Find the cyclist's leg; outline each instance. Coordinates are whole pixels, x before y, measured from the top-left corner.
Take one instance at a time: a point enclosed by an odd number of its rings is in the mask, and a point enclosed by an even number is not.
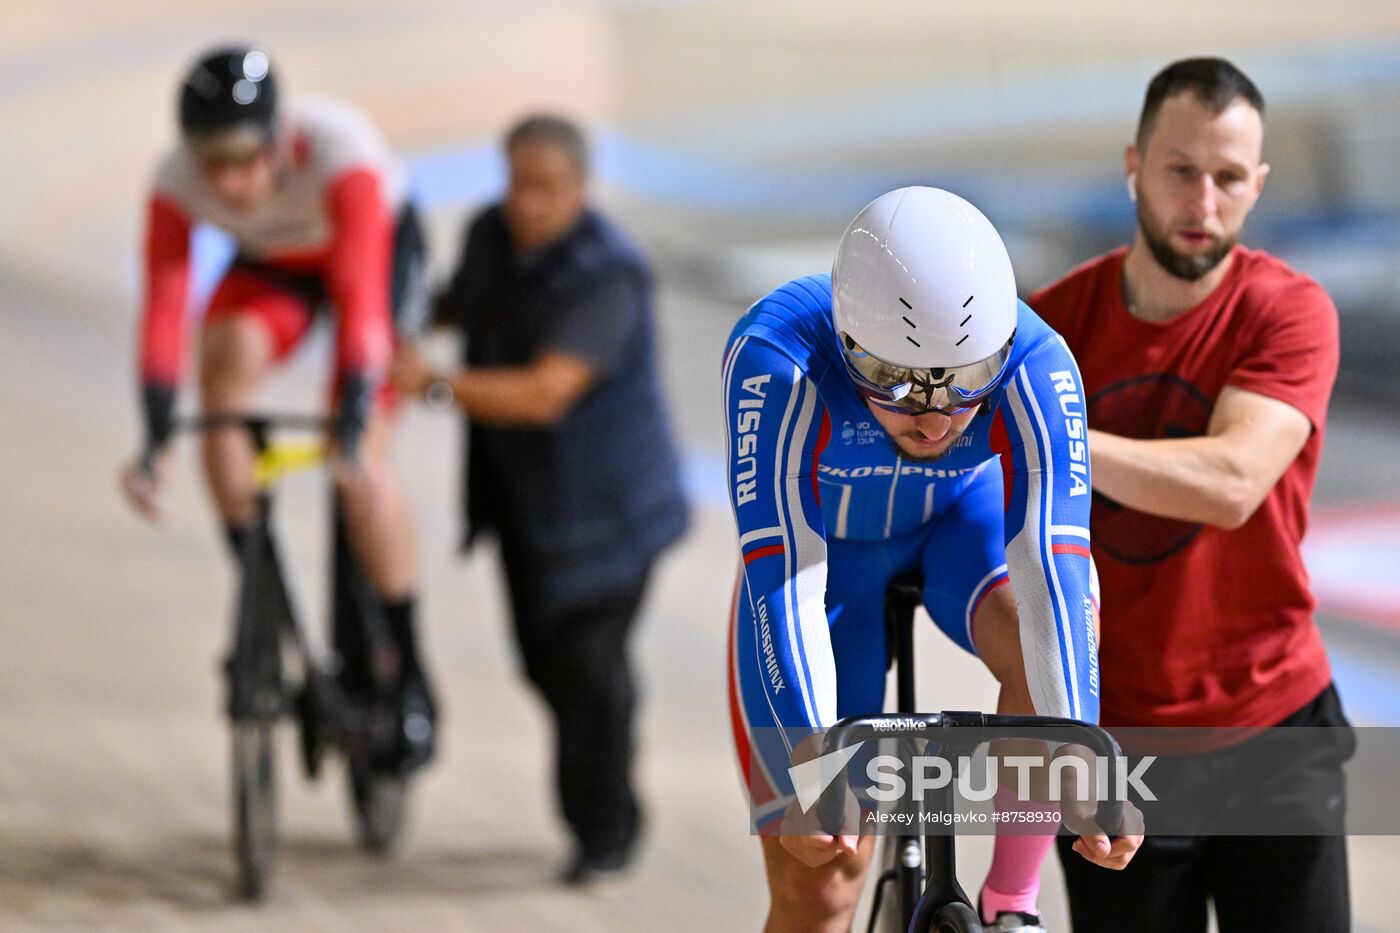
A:
[[[730,704],[737,750],[757,830],[761,834],[770,896],[770,911],[765,931],[849,931],[874,849],[874,836],[862,835],[855,856],[844,854],[817,868],[809,868],[784,848],[778,836],[787,810],[794,806],[787,769],[791,763],[791,737],[777,728],[766,702],[761,661],[761,637],[751,609],[754,603],[741,572],[731,615],[730,674]],[[837,675],[838,717],[878,711],[883,707],[886,667],[883,609],[885,589],[893,575],[916,566],[919,538],[889,542],[861,542],[829,541],[826,605]]]
[[[380,387],[367,425],[363,446],[363,469],[358,476],[338,476],[339,488],[353,545],[375,591],[387,602],[410,598],[416,589],[416,544],[413,525],[402,489],[391,466],[393,421],[398,397],[387,383]],[[426,316],[425,246],[417,214],[411,203],[404,205],[396,219],[388,290],[391,317],[397,334],[416,333]]]
[[[1003,499],[1000,471],[983,468],[959,498],[928,528],[922,559],[925,584],[924,603],[934,621],[956,644],[980,658],[1000,683],[998,713],[1029,714],[1034,712],[1021,652],[1019,625],[1004,552]]]
[[[401,486],[391,466],[392,396],[387,386],[380,393],[365,428],[357,469],[336,472],[335,483],[350,545],[376,597],[395,649],[388,672],[380,667],[381,675],[391,677],[400,721],[394,767],[403,774],[427,763],[435,753],[437,702],[420,650],[417,620],[417,554],[413,524]]]
[[[417,556],[413,524],[401,486],[391,465],[393,412],[389,393],[382,391],[367,423],[361,449],[360,471],[338,475],[336,481],[355,553],[377,595],[386,602],[411,598],[417,587]]]
[[[1027,715],[1035,712],[1027,682],[1014,597],[1008,578],[1004,553],[1003,496],[1000,471],[983,468],[966,491],[931,528],[924,551],[925,604],[936,623],[955,643],[979,656],[1000,683],[997,713]],[[1004,774],[995,802],[998,810],[1015,816],[999,821],[992,866],[979,898],[984,920],[992,923],[1000,912],[1036,915],[1041,866],[1051,847],[1058,824],[1053,812],[1031,801],[1018,800],[1010,774]],[[1000,755],[1045,755],[1042,742],[997,742],[993,750]]]
[[[744,576],[740,572],[731,613],[728,671],[730,713],[744,790],[749,794],[754,827],[760,835],[770,902],[764,933],[849,933],[874,848],[874,836],[862,836],[855,856],[841,854],[821,867],[809,868],[783,847],[779,835],[788,807],[795,806],[787,770],[791,762],[791,741],[797,737],[778,728],[765,700],[760,638]],[[879,678],[884,686],[883,626],[879,626]],[[839,679],[843,656],[836,654]]]
[[[431,756],[433,747],[432,725],[436,718],[436,704],[421,656],[416,621],[417,562],[415,528],[402,488],[391,466],[393,416],[396,398],[388,384],[381,387],[366,427],[359,472],[337,476],[337,488],[345,515],[351,545],[382,605],[383,613],[398,647],[402,662],[405,733],[404,760],[406,767],[422,763]],[[392,314],[400,333],[419,327],[425,314],[424,245],[416,213],[407,206],[397,220],[388,293]],[[426,716],[427,732],[408,729],[409,720],[421,712]]]
[[[305,302],[236,263],[215,291],[200,334],[199,386],[201,410],[206,414],[241,413],[251,411],[260,388],[274,365],[294,348],[311,324],[312,312]],[[216,510],[235,543],[241,530],[247,528],[256,519],[257,491],[254,480],[254,451],[252,441],[242,428],[206,432],[203,436],[203,458],[207,482]]]
[[[763,928],[764,933],[849,933],[866,876],[875,848],[876,836],[865,835],[860,837],[856,856],[842,855],[817,868],[809,868],[800,862],[782,846],[777,836],[763,836],[761,840],[770,896],[770,911]]]
[[[402,721],[398,768],[407,770],[428,762],[434,752],[434,727],[437,717],[437,703],[420,649],[417,619],[417,543],[409,508],[401,486],[391,466],[392,413],[386,401],[387,393],[383,393],[368,421],[361,449],[360,469],[351,474],[337,474],[336,487],[345,517],[350,545],[373,590],[397,652],[398,690]]]

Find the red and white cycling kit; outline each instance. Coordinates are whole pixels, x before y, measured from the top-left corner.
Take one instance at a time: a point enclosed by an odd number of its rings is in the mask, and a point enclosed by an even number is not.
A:
[[[166,438],[175,392],[184,371],[187,307],[191,274],[191,232],[196,223],[214,224],[232,236],[240,252],[210,300],[206,322],[231,314],[251,315],[267,328],[278,360],[292,350],[312,324],[317,298],[327,299],[338,315],[335,387],[381,385],[393,343],[389,284],[395,217],[405,198],[405,176],[380,133],[366,115],[345,103],[318,97],[287,106],[276,142],[278,159],[276,191],[247,210],[231,209],[214,196],[189,148],[181,143],[159,164],[149,202],[145,262],[145,293],[140,335],[140,376],[146,397],[148,442],[158,448]]]

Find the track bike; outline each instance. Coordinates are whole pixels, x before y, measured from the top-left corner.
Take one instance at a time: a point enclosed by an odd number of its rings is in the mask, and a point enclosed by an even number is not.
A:
[[[226,710],[231,726],[233,827],[239,892],[250,901],[265,897],[275,860],[278,840],[275,747],[276,726],[286,717],[299,721],[301,761],[308,778],[318,778],[326,750],[337,750],[345,759],[350,800],[360,843],[372,852],[386,853],[401,835],[408,779],[391,765],[400,729],[416,725],[403,720],[397,696],[401,665],[397,647],[363,569],[353,553],[340,497],[333,492],[329,656],[320,659],[310,644],[280,554],[273,525],[273,494],[279,481],[290,473],[319,466],[325,459],[320,438],[330,427],[325,417],[278,414],[230,414],[190,418],[177,423],[177,430],[192,433],[231,429],[247,431],[256,451],[257,518],[241,545],[231,647],[226,663]],[[274,432],[300,433],[302,440],[273,440]]]

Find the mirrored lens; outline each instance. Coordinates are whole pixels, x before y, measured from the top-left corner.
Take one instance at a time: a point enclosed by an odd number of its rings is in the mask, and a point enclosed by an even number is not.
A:
[[[995,354],[983,360],[960,367],[920,369],[898,366],[882,360],[867,352],[849,334],[841,333],[841,338],[847,369],[860,392],[882,407],[903,413],[934,411],[951,414],[971,408],[981,403],[999,384],[1008,361],[1014,336]]]

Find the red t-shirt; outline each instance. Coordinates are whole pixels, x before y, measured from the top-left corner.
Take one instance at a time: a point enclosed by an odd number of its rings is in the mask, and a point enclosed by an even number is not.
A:
[[[1332,673],[1313,616],[1314,604],[1300,550],[1323,439],[1327,404],[1337,371],[1339,347],[1337,311],[1321,286],[1267,253],[1236,246],[1226,278],[1204,301],[1165,323],[1148,323],[1131,316],[1121,298],[1124,247],[1088,263],[1028,299],[1033,308],[1064,337],[1080,366],[1087,394],[1089,427],[1137,439],[1204,435],[1215,401],[1228,385],[1284,401],[1309,417],[1314,432],[1249,521],[1235,531],[1148,515],[1096,496],[1090,523],[1104,609],[1100,659],[1103,679],[1101,722],[1111,726],[1263,726],[1275,724],[1306,704],[1329,684]]]

